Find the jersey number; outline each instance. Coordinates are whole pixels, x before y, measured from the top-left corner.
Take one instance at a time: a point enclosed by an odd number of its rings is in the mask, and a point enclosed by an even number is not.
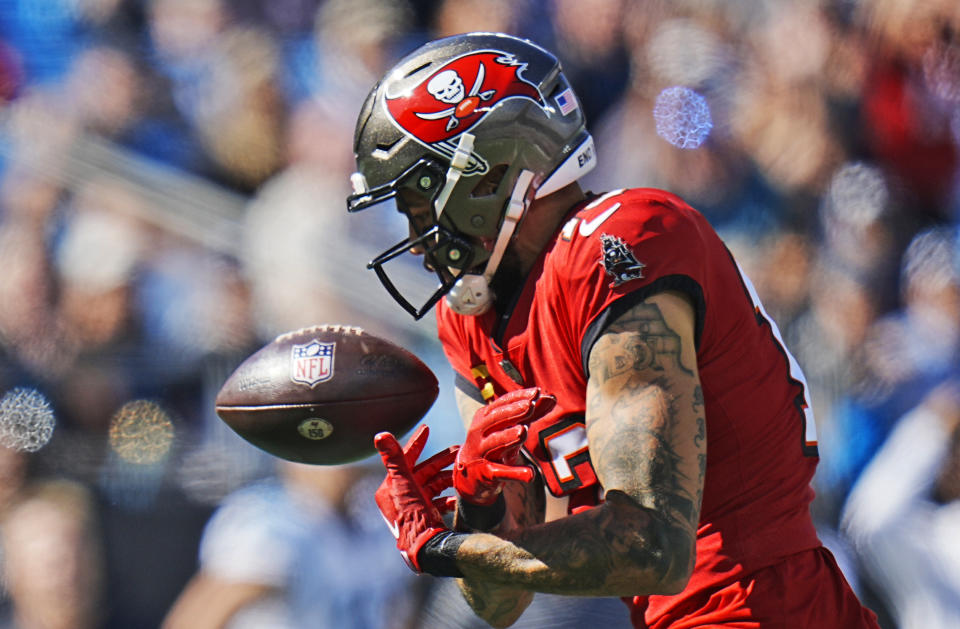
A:
[[[553,495],[560,496],[582,487],[586,487],[596,483],[596,476],[590,461],[585,427],[582,416],[566,416],[550,426],[541,430],[538,435],[539,447],[532,457],[537,460],[544,477],[544,481]]]
[[[801,413],[803,425],[803,451],[806,456],[817,456],[818,452],[817,443],[817,431],[812,406],[809,397],[809,387],[801,368],[794,357],[786,347],[778,327],[774,321],[765,311],[753,284],[738,263],[737,268],[751,300],[758,318],[758,322],[768,324],[775,341],[788,361],[790,378],[800,387],[801,391],[796,400],[797,406]]]

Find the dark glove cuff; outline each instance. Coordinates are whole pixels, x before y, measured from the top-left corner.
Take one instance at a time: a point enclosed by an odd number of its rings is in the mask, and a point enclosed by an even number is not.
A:
[[[456,554],[467,534],[450,531],[446,531],[436,535],[426,542],[417,554],[417,561],[422,572],[428,574],[439,577],[464,577],[456,563]]]
[[[460,523],[464,525],[470,530],[487,532],[498,526],[503,519],[506,511],[505,500],[501,492],[494,503],[490,505],[479,505],[473,504],[458,496],[457,511]]]

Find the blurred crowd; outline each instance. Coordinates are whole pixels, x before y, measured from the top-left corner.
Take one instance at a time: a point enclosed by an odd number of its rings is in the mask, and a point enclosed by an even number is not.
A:
[[[599,166],[583,183],[594,191],[650,185],[676,191],[711,220],[740,261],[806,374],[818,422],[820,453],[814,508],[817,526],[861,596],[878,612],[885,629],[960,627],[960,264],[960,3],[948,0],[278,0],[0,0],[0,629],[275,627],[401,628],[477,626],[443,580],[410,578],[371,503],[380,472],[371,460],[330,470],[280,464],[242,441],[215,417],[212,401],[223,380],[244,357],[279,333],[320,322],[358,325],[410,348],[440,375],[441,398],[427,417],[434,450],[461,439],[451,382],[429,320],[415,323],[388,298],[364,263],[406,233],[397,218],[354,224],[345,212],[355,115],[369,88],[402,54],[435,37],[480,29],[526,36],[557,53],[580,98],[598,146]],[[576,627],[583,617],[627,627],[620,607],[540,597],[518,626]],[[676,139],[689,118],[698,125],[695,143]],[[699,99],[663,104],[678,85]]]

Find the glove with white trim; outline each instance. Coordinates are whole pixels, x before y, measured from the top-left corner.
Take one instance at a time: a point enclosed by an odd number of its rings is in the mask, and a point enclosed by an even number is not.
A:
[[[441,515],[455,506],[455,498],[439,495],[452,484],[451,471],[444,469],[454,462],[458,447],[452,446],[418,464],[417,460],[422,452],[430,431],[424,424],[411,438],[403,449],[392,433],[384,432],[375,435],[374,442],[388,473],[375,494],[376,502],[387,524],[397,541],[397,546],[409,567],[417,573],[426,572],[440,576],[460,576],[453,559],[460,541],[448,540],[450,536],[458,535],[446,527]],[[442,562],[432,561],[426,570],[420,553],[429,542],[431,549],[439,549]]]

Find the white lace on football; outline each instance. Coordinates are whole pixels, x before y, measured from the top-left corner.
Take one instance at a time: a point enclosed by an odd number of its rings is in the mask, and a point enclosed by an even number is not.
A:
[[[338,333],[341,332],[359,336],[364,334],[364,330],[357,326],[338,324],[319,324],[283,333],[277,336],[275,342],[281,342],[300,335],[315,332],[319,333],[328,332]]]

